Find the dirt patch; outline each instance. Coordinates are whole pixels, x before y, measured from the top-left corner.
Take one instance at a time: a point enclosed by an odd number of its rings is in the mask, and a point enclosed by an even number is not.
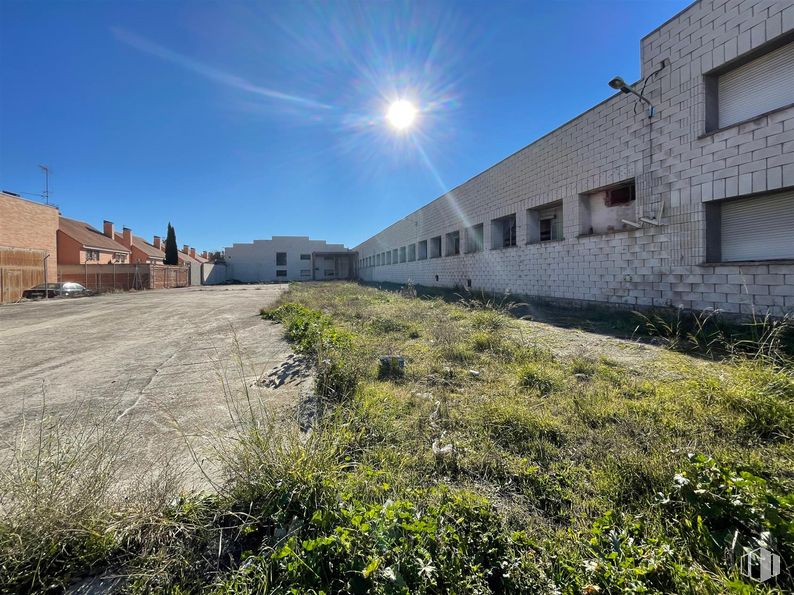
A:
[[[208,480],[195,464],[209,461],[208,442],[213,446],[235,432],[234,414],[253,402],[273,415],[294,418],[299,396],[309,378],[307,366],[293,354],[279,327],[261,320],[257,312],[277,299],[287,286],[254,286],[248,285],[139,292],[99,296],[95,298],[19,304],[0,309],[0,361],[6,362],[0,371],[0,441],[0,456],[9,452],[23,427],[32,428],[40,417],[42,406],[51,416],[66,416],[79,407],[104,424],[113,424],[125,433],[125,477],[134,479],[166,465],[181,469],[188,487],[205,488]],[[204,467],[214,474],[211,464]]]

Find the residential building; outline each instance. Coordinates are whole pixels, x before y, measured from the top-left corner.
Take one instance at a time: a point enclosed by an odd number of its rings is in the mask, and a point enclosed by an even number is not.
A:
[[[104,224],[105,232],[101,232],[84,222],[60,216],[57,236],[58,256],[58,265],[77,265],[124,264],[129,262],[131,250],[113,239],[113,224],[105,220]]]
[[[59,214],[56,207],[43,204],[25,199],[12,192],[2,191],[0,195],[0,303],[12,302],[21,298],[22,291],[45,281],[53,282],[57,281],[57,235]]]
[[[114,232],[111,223],[110,227],[106,226],[106,233],[111,232],[115,240],[126,248],[131,251],[130,263],[135,264],[141,263],[152,264],[162,264],[165,257],[161,240],[158,236],[154,236],[154,244],[150,244],[140,237],[133,234],[130,228],[124,227],[121,234]]]
[[[6,191],[0,191],[0,245],[7,248],[37,250],[43,251],[52,263],[52,271],[48,270],[48,281],[55,281],[57,274],[55,270],[55,264],[57,260],[57,236],[59,213],[56,207],[25,199],[17,194]]]
[[[356,278],[356,255],[340,244],[329,244],[322,240],[312,240],[308,237],[298,236],[274,236],[268,240],[255,240],[251,243],[233,245],[225,249],[226,274],[228,279],[244,282],[272,282],[310,280],[345,279]]]
[[[777,315],[794,311],[794,4],[789,0],[701,0],[690,6],[640,40],[641,79],[632,87],[645,98],[621,91],[357,246],[360,276],[363,280],[460,287],[580,302],[601,302],[629,307],[674,306],[695,309],[715,308],[743,314],[768,311]]]

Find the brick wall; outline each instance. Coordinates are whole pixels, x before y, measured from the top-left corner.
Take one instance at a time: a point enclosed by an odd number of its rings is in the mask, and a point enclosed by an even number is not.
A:
[[[446,286],[458,285],[537,296],[606,302],[634,307],[671,305],[697,309],[720,308],[739,313],[769,309],[776,314],[794,310],[794,263],[772,262],[741,264],[706,263],[705,202],[794,186],[794,107],[710,134],[706,134],[706,86],[704,74],[779,36],[794,32],[794,7],[789,0],[705,0],[696,3],[644,38],[641,43],[642,75],[647,78],[666,59],[666,67],[648,82],[645,93],[657,109],[651,120],[629,95],[617,94],[359,245],[360,275],[363,280]],[[662,225],[630,228],[596,236],[583,235],[581,195],[629,179],[636,180],[636,218],[653,218],[664,202]],[[483,252],[378,266],[363,266],[369,257],[459,229],[463,248],[465,226],[484,223]],[[564,241],[527,245],[527,210],[555,201],[562,201]],[[516,213],[517,247],[491,250],[491,219]]]
[[[0,246],[43,250],[50,255],[48,262],[48,281],[57,281],[57,245],[56,238],[59,214],[55,207],[45,205],[0,192]]]

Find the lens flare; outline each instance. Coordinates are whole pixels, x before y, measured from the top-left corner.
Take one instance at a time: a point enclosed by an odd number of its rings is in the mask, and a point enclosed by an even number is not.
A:
[[[393,127],[398,130],[403,130],[409,128],[415,121],[417,110],[411,102],[403,99],[392,102],[387,112],[386,118]]]

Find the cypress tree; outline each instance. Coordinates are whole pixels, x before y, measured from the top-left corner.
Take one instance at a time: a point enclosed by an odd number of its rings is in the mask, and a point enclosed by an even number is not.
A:
[[[165,242],[165,253],[164,264],[169,265],[178,265],[178,251],[174,227],[168,222],[167,234]]]

